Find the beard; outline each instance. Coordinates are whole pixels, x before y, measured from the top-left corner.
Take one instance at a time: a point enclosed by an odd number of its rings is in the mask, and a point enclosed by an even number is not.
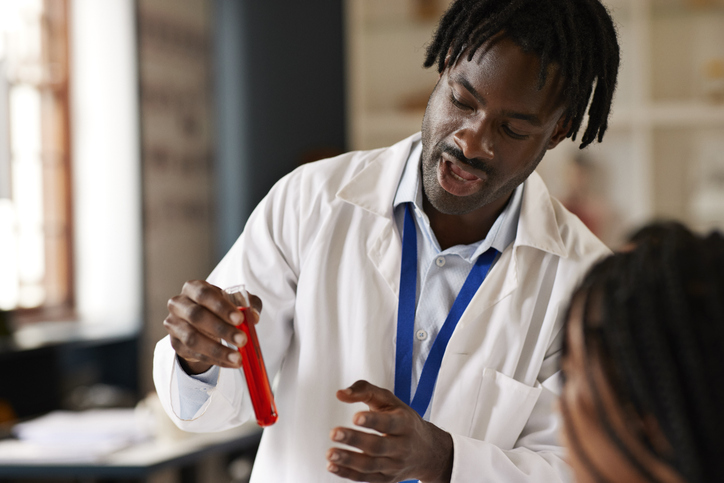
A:
[[[444,214],[453,215],[464,215],[487,205],[510,193],[529,177],[542,159],[546,152],[545,148],[539,153],[534,162],[521,171],[506,179],[489,163],[483,160],[466,158],[463,153],[457,146],[441,141],[433,143],[429,130],[423,122],[421,165],[423,195],[436,210]],[[440,184],[438,177],[438,171],[443,153],[486,174],[484,187],[480,191],[468,196],[456,196],[446,191]]]

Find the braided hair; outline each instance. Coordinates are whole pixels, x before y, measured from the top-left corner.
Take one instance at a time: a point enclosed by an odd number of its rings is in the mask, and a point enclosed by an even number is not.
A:
[[[671,466],[688,482],[724,481],[723,437],[724,431],[724,360],[724,237],[715,232],[705,237],[694,235],[681,224],[670,222],[649,225],[631,237],[633,250],[608,257],[592,269],[573,298],[584,300],[583,325],[586,354],[597,354],[587,364],[601,365],[621,407],[632,421],[643,421],[647,416],[655,419],[666,442],[663,449],[659,439],[642,431],[635,436],[658,459]],[[598,417],[609,436],[626,458],[650,481],[657,481],[641,465],[617,435],[595,390]],[[596,388],[589,370],[588,378],[591,387]],[[564,343],[564,358],[569,348],[567,339]]]
[[[438,71],[442,73],[447,65],[453,65],[465,51],[469,62],[483,44],[501,33],[510,38],[527,53],[533,53],[540,58],[539,88],[544,87],[550,63],[558,65],[565,82],[564,98],[567,108],[565,122],[571,126],[567,136],[575,140],[593,92],[588,115],[588,123],[580,144],[581,149],[595,140],[601,141],[606,130],[618,72],[620,56],[615,27],[607,9],[597,0],[456,0],[445,13],[427,50],[424,66],[430,67],[437,62]]]

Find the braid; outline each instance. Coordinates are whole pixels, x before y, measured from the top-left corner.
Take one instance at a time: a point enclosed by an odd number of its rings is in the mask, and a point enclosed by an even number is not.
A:
[[[641,420],[653,415],[669,448],[664,448],[656,438],[642,432],[636,436],[654,456],[673,467],[689,482],[724,481],[724,464],[721,460],[724,419],[719,410],[724,402],[724,368],[721,362],[721,354],[724,347],[724,237],[715,233],[704,239],[696,236],[678,223],[657,223],[644,228],[630,238],[636,247],[631,252],[617,254],[601,262],[590,271],[574,297],[590,298],[592,293],[599,296],[597,317],[588,311],[583,315],[586,352],[595,355],[593,363],[601,363],[621,407],[626,408],[629,401],[636,412],[629,418]],[[611,440],[630,461],[633,456],[617,435],[603,409],[598,409],[599,416]],[[651,476],[638,463],[632,462],[646,478]]]
[[[688,382],[692,389],[691,402],[699,406],[698,398],[708,399],[702,391],[706,386],[705,369],[695,338],[695,334],[686,327],[689,318],[694,315],[687,291],[687,286],[690,280],[692,265],[697,263],[696,256],[686,253],[678,253],[674,240],[665,240],[662,244],[662,255],[667,262],[662,266],[662,296],[670,301],[668,314],[663,314],[662,321],[668,325],[668,331],[679,335],[671,341],[670,352],[686,355],[678,359],[680,366],[667,381],[669,385],[668,390],[673,392],[672,403],[668,409],[668,413],[663,413],[664,420],[669,422],[672,439],[675,438],[677,446],[682,448],[683,453],[680,458],[682,467],[682,473],[695,475],[701,480],[700,468],[690,464],[696,457],[696,440],[693,428],[687,418],[687,413],[697,409],[689,405],[680,389]],[[670,263],[675,256],[682,257],[681,264]]]
[[[430,46],[428,48],[428,53],[424,65],[427,69],[435,63],[436,55],[430,56],[429,52],[433,50],[436,52],[444,52],[448,50],[453,41],[456,32],[454,26],[468,17],[465,10],[465,5],[461,2],[455,2],[447,11],[443,16],[438,26],[437,31]],[[438,71],[443,72],[445,64],[445,56],[441,55],[438,62]],[[456,59],[459,54],[459,50],[453,54]]]
[[[686,320],[687,312],[684,299],[676,286],[681,274],[670,264],[666,246],[654,247],[643,245],[639,258],[632,259],[634,272],[639,275],[636,285],[627,287],[626,294],[630,305],[639,302],[639,309],[633,315],[641,321],[636,324],[624,321],[630,327],[639,346],[640,372],[631,379],[633,401],[641,410],[642,414],[652,414],[661,424],[671,443],[680,448],[680,460],[687,464],[696,458],[692,447],[694,439],[685,418],[688,411],[681,389],[686,384],[676,355],[678,351],[671,345],[675,342],[668,334],[679,334],[679,341],[687,336],[681,331],[689,332],[676,324]],[[697,472],[694,468],[685,469],[679,466],[683,473],[694,476]],[[662,310],[661,300],[667,300],[666,310]],[[648,295],[644,296],[637,295],[637,290]],[[612,356],[621,352],[613,351]],[[658,269],[650,269],[659,265]]]
[[[586,375],[592,389],[596,413],[609,440],[616,446],[631,465],[639,471],[649,483],[655,483],[656,479],[647,469],[633,454],[630,449],[623,441],[615,429],[607,412],[604,408],[603,401],[598,388],[594,383],[593,364],[589,359],[585,365]],[[606,338],[611,339],[610,334],[602,330],[601,326],[584,328],[587,334],[591,334],[592,341],[590,345],[591,350],[587,350],[587,354],[599,354],[593,358],[600,361],[601,355],[607,353],[607,346],[603,342]],[[584,311],[584,320],[595,320],[595,310],[607,312],[609,301],[605,295],[616,289],[610,282],[606,281],[607,288],[599,305],[595,307],[586,300]],[[635,356],[631,357],[634,351],[624,355],[627,361],[625,367],[629,365],[638,366],[638,361]],[[618,335],[622,346],[630,345],[630,339],[625,332]],[[612,259],[614,267],[616,261]]]
[[[580,144],[581,149],[595,140],[601,141],[607,128],[611,105],[615,89],[620,57],[615,27],[606,8],[597,0],[456,0],[443,15],[427,51],[424,66],[429,67],[436,63],[440,73],[458,60],[463,51],[467,52],[467,61],[471,60],[482,45],[503,31],[526,52],[536,54],[540,59],[539,88],[544,86],[550,64],[557,64],[566,83],[564,94],[567,107],[565,121],[572,123],[567,135],[575,140],[590,101],[587,126]]]

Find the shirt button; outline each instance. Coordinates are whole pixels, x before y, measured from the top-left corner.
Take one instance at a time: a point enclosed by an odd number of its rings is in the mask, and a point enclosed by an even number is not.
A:
[[[442,267],[444,266],[446,262],[444,257],[438,257],[435,262],[438,267]]]
[[[427,337],[427,333],[425,330],[421,329],[416,332],[416,338],[421,341],[425,340]]]

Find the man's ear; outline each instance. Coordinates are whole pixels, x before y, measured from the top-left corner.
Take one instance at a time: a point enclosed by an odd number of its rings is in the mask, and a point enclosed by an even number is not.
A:
[[[566,120],[566,115],[564,112],[561,116],[555,127],[553,134],[552,134],[548,144],[547,149],[548,150],[555,148],[563,139],[565,139],[570,131],[572,124],[572,120]]]

